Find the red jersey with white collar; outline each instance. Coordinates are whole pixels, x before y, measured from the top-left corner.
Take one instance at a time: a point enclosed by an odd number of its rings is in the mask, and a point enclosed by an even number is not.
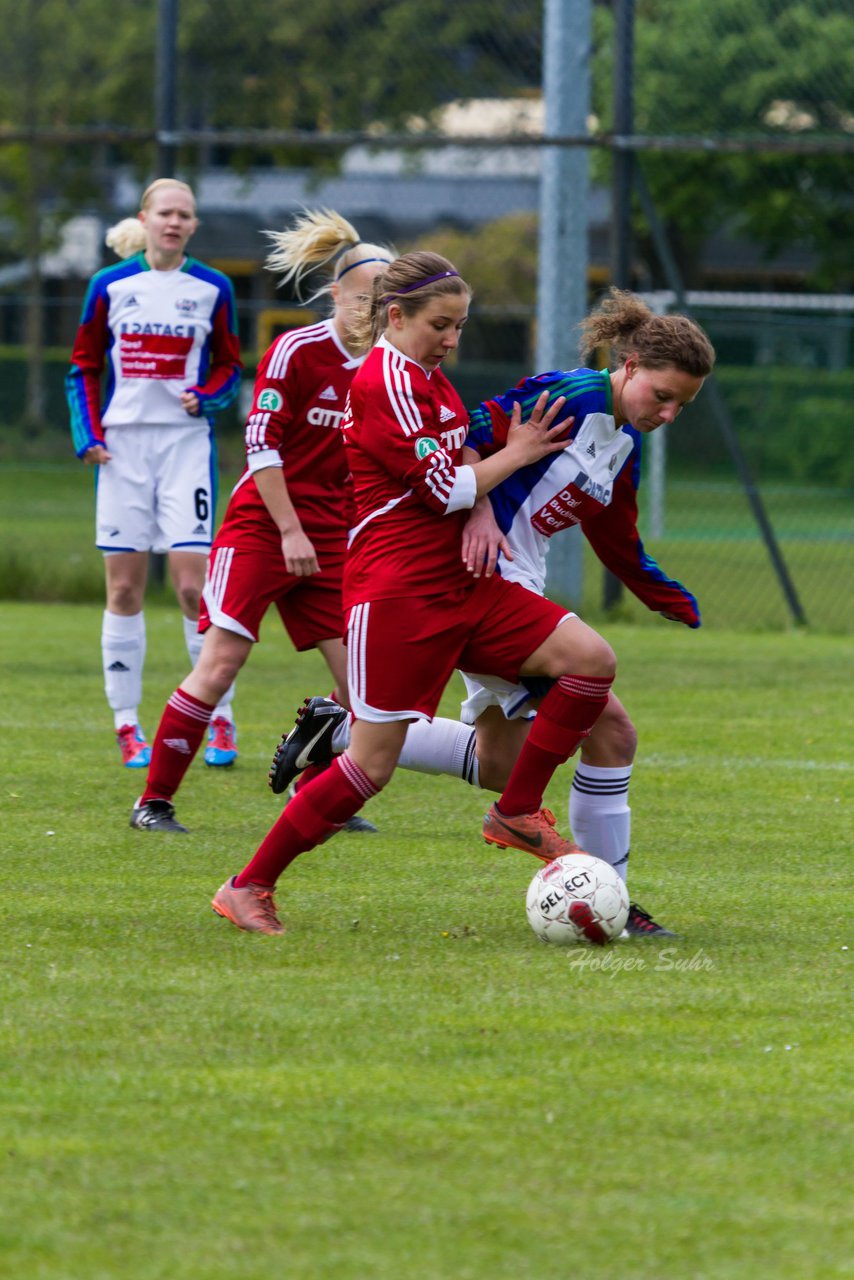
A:
[[[352,488],[340,431],[349,387],[364,357],[352,357],[339,338],[331,319],[286,332],[274,341],[257,368],[252,408],[245,427],[246,469],[233,490],[225,520],[275,526],[254,481],[254,473],[271,466],[282,467],[288,491],[306,534],[314,540],[345,537],[352,519]]]
[[[353,480],[357,516],[351,532],[344,584],[344,609],[369,600],[440,594],[474,585],[461,560],[462,527],[475,499],[475,478],[471,467],[462,464],[462,451],[468,430],[468,414],[452,385],[439,368],[429,373],[382,338],[367,357],[353,382],[344,424],[344,440]]]

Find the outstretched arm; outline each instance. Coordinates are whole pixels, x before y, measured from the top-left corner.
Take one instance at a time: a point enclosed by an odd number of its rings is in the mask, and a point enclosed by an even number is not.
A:
[[[630,456],[615,482],[611,504],[599,513],[582,521],[582,530],[602,563],[651,610],[670,620],[679,621],[692,628],[702,625],[697,599],[678,581],[667,576],[652,557],[647,554],[637,528],[638,515],[636,491],[639,451],[636,445],[637,452]]]

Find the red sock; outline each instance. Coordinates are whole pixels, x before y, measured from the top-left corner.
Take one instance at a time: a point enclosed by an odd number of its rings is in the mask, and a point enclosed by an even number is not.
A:
[[[315,778],[322,775],[330,766],[332,762],[321,764],[309,764],[297,777],[294,781],[293,786],[294,792],[297,792],[309,782]]]
[[[250,862],[234,879],[235,888],[243,888],[250,882],[270,887],[274,885],[285,868],[302,852],[309,850],[325,840],[359,810],[379,789],[345,752],[316,778],[302,788],[288,804]]]
[[[503,793],[497,803],[502,815],[511,816],[536,812],[541,808],[544,791],[556,769],[574,753],[580,743],[588,734],[607,703],[612,678],[603,678],[568,675],[559,679],[543,700]]]
[[[172,800],[200,746],[210,722],[215,706],[203,703],[179,687],[167,702],[152,747],[152,756],[142,802],[152,799]]]

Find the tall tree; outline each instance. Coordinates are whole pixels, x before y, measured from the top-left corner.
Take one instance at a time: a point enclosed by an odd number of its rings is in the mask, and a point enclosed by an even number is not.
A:
[[[635,30],[635,129],[638,134],[663,135],[695,134],[711,138],[782,137],[834,140],[852,132],[854,13],[832,0],[750,0],[716,0],[637,0]],[[842,228],[850,218],[853,192],[851,155],[785,155],[755,150],[741,155],[644,151],[638,158],[688,281],[696,275],[702,248],[712,232],[724,227],[732,234],[744,233],[770,258],[792,245],[806,246],[815,257],[815,285],[839,288],[852,280],[851,257]],[[610,122],[611,5],[600,5],[597,12],[595,101],[604,128]]]

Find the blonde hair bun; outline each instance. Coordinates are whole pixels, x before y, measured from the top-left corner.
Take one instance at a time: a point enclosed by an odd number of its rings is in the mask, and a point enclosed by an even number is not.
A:
[[[127,217],[108,229],[105,235],[105,243],[120,258],[127,259],[144,249],[146,244],[146,235],[144,225],[135,217]]]

